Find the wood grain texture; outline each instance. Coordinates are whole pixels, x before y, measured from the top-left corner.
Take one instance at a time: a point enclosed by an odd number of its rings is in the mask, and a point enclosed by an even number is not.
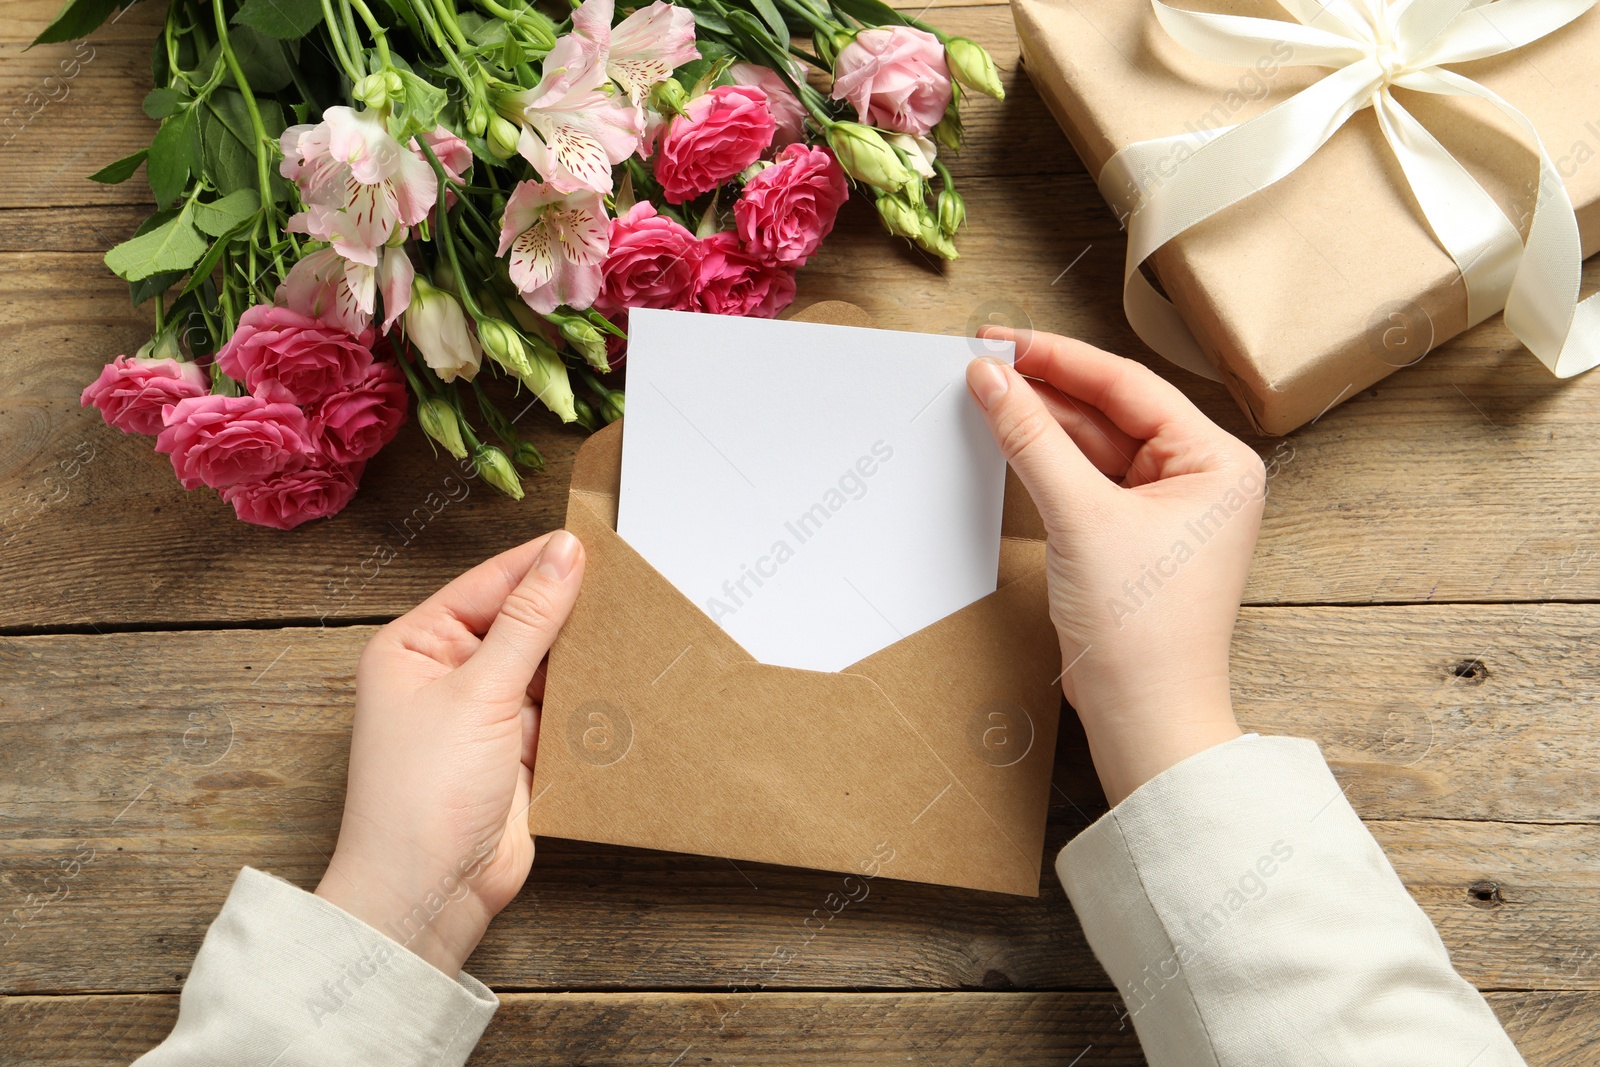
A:
[[[501,1006],[469,1063],[474,1067],[522,1064],[584,1064],[590,1067],[650,1067],[736,1063],[744,1067],[777,1067],[798,1062],[843,1067],[886,1067],[908,1063],[972,1067],[1001,1064],[1061,1067],[1134,1067],[1145,1062],[1112,993],[767,993],[744,996],[659,993],[500,993]],[[176,995],[146,995],[0,998],[0,1043],[14,1067],[95,1067],[129,1060],[161,1041],[177,1016]],[[1575,1067],[1600,1056],[1600,993],[1500,993],[1486,997],[1531,1067]]]
[[[0,253],[0,496],[0,540],[16,550],[0,554],[0,627],[321,618],[324,587],[344,580],[450,471],[411,430],[369,467],[363,490],[345,513],[286,535],[239,525],[214,493],[183,493],[148,442],[107,429],[76,397],[107,357],[142,344],[151,327],[93,253]],[[1246,601],[1259,604],[1592,599],[1600,595],[1600,454],[1586,445],[1600,416],[1600,376],[1557,383],[1492,321],[1284,441],[1253,440],[1275,471]],[[885,239],[863,205],[852,205],[837,236],[802,274],[800,306],[817,299],[853,298],[886,327],[961,333],[992,316],[1083,336],[1113,350],[1137,352],[1116,302],[1119,239],[1082,180],[1067,216],[1054,180],[1020,179],[968,183],[974,216],[987,221],[966,235],[967,255],[940,274]],[[332,609],[339,618],[398,615],[475,560],[562,521],[567,465],[582,437],[538,410],[528,416],[551,465],[520,505],[480,492],[470,507],[445,515],[449,536],[412,545],[357,597]],[[1240,415],[1220,389],[1145,357],[1227,429],[1245,432]],[[157,563],[140,571],[118,566],[131,523]],[[1033,214],[1055,212],[1074,243],[1029,222]],[[63,490],[61,465],[91,452],[96,458]],[[1050,282],[1086,246],[1090,250],[1059,285]],[[173,598],[178,581],[192,593]]]
[[[0,965],[0,991],[17,993],[174,990],[239,866],[252,863],[308,887],[319,878],[338,832],[354,664],[369,627],[25,637],[0,640],[0,750],[12,755],[0,793],[0,887],[16,907],[36,894]],[[1589,951],[1600,931],[1600,825],[1595,824],[1597,746],[1587,726],[1600,681],[1600,652],[1592,646],[1600,605],[1548,605],[1533,627],[1521,607],[1247,608],[1234,648],[1237,702],[1246,727],[1311,737],[1323,743],[1346,789],[1471,980],[1491,988],[1600,988],[1600,957]],[[768,985],[804,989],[1095,989],[1106,982],[1048,868],[1036,901],[880,880],[866,899],[835,916],[817,937],[799,925],[837,887],[838,875],[545,839],[528,887],[472,959],[472,972],[498,987],[539,989],[722,988],[747,980],[783,949],[796,955]],[[1105,808],[1076,730],[1062,737],[1046,847],[1051,853]],[[81,845],[95,856],[64,884],[51,873]],[[1480,653],[1485,674],[1460,678],[1454,667]]]

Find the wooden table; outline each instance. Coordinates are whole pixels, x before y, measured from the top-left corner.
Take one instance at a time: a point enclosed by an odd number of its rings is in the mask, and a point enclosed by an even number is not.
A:
[[[10,916],[0,957],[0,1061],[89,1065],[130,1060],[165,1035],[192,957],[240,865],[255,864],[309,888],[321,873],[339,825],[354,661],[373,624],[399,614],[467,565],[560,523],[576,435],[546,424],[537,431],[551,466],[519,506],[479,488],[442,508],[425,503],[448,475],[412,427],[370,467],[359,499],[339,518],[286,534],[241,525],[211,492],[182,493],[164,457],[106,427],[76,399],[104,359],[142,344],[151,326],[99,258],[149,211],[143,180],[102,188],[82,177],[146,142],[153,127],[140,111],[161,4],[143,3],[84,43],[23,50],[58,0],[7,0],[0,28],[0,108],[18,107],[0,162],[0,901]],[[1248,728],[1315,738],[1405,882],[1533,1064],[1593,1062],[1600,1043],[1600,748],[1593,725],[1600,682],[1600,375],[1558,384],[1493,320],[1282,441],[1254,440],[1277,458],[1263,532],[1234,648],[1239,715]],[[496,923],[469,965],[503,1000],[474,1064],[1104,1064],[1142,1061],[1115,997],[1053,876],[1031,900],[882,881],[813,936],[801,925],[836,887],[837,875],[546,840],[524,893]],[[1021,72],[1006,6],[941,6],[939,24],[990,44],[1006,71],[1007,102],[977,101],[956,172],[971,210],[960,261],[941,271],[882,234],[859,199],[801,283],[800,304],[833,296],[862,303],[885,327],[958,332],[997,312],[1148,359],[1120,316],[1120,231]],[[1047,848],[1052,852],[1105,808],[1077,730],[1067,729],[1060,745]],[[1229,430],[1246,430],[1219,388],[1159,366]]]

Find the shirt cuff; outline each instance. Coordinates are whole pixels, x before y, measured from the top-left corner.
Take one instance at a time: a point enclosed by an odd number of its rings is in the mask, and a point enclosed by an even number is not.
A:
[[[181,995],[179,1019],[169,1039],[139,1062],[149,1067],[195,1063],[272,1064],[278,1067],[333,1064],[455,1067],[466,1061],[499,1003],[491,990],[463,972],[452,978],[390,938],[322,898],[248,866],[240,871],[224,907],[210,928]]]

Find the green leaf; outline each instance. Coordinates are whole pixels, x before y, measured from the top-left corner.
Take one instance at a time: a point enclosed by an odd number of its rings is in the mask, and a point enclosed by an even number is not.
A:
[[[141,280],[162,272],[183,271],[193,266],[207,251],[207,244],[191,222],[192,206],[186,205],[179,213],[162,224],[111,249],[105,256],[106,265],[119,276],[130,282]]]
[[[183,271],[172,271],[155,274],[143,279],[129,283],[130,297],[131,303],[136,307],[155,296],[164,293],[183,277]]]
[[[140,149],[132,154],[108,165],[89,176],[89,180],[103,184],[114,185],[127,180],[145,160],[149,149]]]
[[[209,97],[200,118],[200,125],[205,175],[219,193],[225,195],[240,189],[258,189],[253,127],[243,97],[234,89],[220,88]],[[258,100],[258,110],[268,137],[276,140],[285,128],[282,108],[274,100]],[[274,199],[287,199],[289,186],[276,177],[276,166],[269,166]],[[262,151],[271,151],[263,145]]]
[[[835,0],[835,6],[869,27],[878,26],[915,25],[915,20],[905,16],[880,0]]]
[[[770,29],[782,49],[788,50],[790,40],[789,31],[785,20],[771,0],[748,0],[751,5]]]
[[[293,81],[293,75],[283,42],[266,35],[249,26],[242,26],[234,29],[229,35],[233,50],[246,81],[257,94],[275,92],[285,88]]]
[[[246,0],[232,19],[234,25],[251,27],[272,38],[290,40],[303,37],[317,27],[323,20],[323,12],[320,0]]]
[[[446,93],[409,70],[399,69],[398,73],[404,88],[404,95],[390,119],[390,133],[403,144],[408,143],[412,136],[436,128],[439,116],[448,101]]]
[[[252,219],[260,209],[260,198],[255,189],[246,188],[237,190],[218,200],[208,204],[198,202],[194,206],[194,223],[199,230],[213,237],[220,237]]]
[[[192,108],[177,113],[163,122],[150,147],[147,164],[147,177],[158,207],[167,208],[187,189],[191,174],[199,174],[202,164],[202,157],[198,126]]]
[[[233,229],[220,235],[210,249],[193,270],[189,280],[180,294],[180,298],[200,288],[210,277],[226,251],[228,245],[246,233],[252,220],[247,217]]]
[[[733,32],[727,21],[720,15],[708,9],[694,8],[693,12],[697,26],[712,33],[724,36],[730,36]]]
[[[94,31],[117,9],[131,5],[132,0],[68,0],[56,17],[33,41],[33,45],[62,42],[84,37]]]
[[[472,43],[484,49],[491,49],[503,44],[510,34],[508,24],[497,18],[492,19],[475,12],[463,12],[457,16],[461,29]]]
[[[178,89],[162,86],[152,90],[143,101],[143,111],[153,120],[160,121],[167,118],[179,110],[186,98]]]

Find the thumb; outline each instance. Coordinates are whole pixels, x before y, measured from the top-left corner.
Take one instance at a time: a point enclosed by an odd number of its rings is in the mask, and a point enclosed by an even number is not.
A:
[[[967,367],[967,384],[983,411],[1000,450],[1027,489],[1048,528],[1056,529],[1082,505],[1085,495],[1109,489],[1110,483],[1087,459],[1052,415],[1028,382],[1010,366],[986,357],[973,360]]]
[[[520,701],[571,611],[580,587],[584,566],[584,551],[577,538],[563,529],[552,533],[526,574],[505,599],[482,642],[461,670],[479,692],[494,700]]]

